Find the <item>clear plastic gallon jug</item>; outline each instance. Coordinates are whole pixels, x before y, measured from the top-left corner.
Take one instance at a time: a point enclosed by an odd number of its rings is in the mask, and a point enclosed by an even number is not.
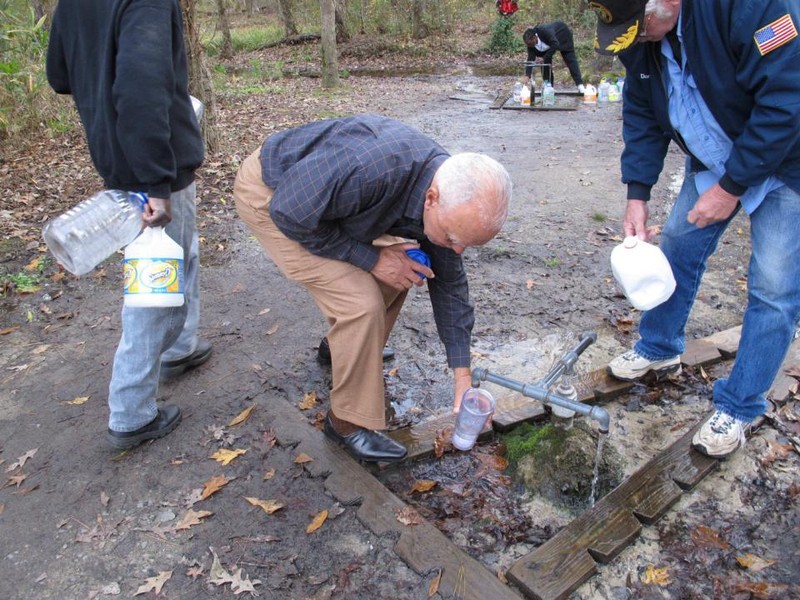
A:
[[[68,271],[76,275],[86,274],[116,251],[133,241],[141,231],[144,224],[142,220],[142,210],[148,199],[144,194],[115,190],[104,190],[81,202],[63,214],[45,224],[43,231],[43,238],[52,254]]]
[[[542,92],[542,105],[546,107],[553,107],[555,104],[555,93],[554,88],[550,82],[545,82]]]
[[[184,256],[182,247],[169,237],[163,227],[149,227],[125,249],[124,270],[124,305],[135,307],[171,307],[184,305]]]
[[[613,249],[610,257],[612,270],[615,279],[633,306],[642,311],[649,310],[667,300],[674,291],[676,284],[671,268],[664,254],[658,247],[645,242],[634,236],[629,236]]]

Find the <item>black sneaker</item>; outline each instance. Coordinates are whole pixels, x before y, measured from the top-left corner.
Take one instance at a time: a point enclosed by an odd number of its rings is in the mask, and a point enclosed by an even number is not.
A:
[[[179,407],[175,405],[167,405],[158,409],[158,413],[155,419],[148,424],[136,430],[128,432],[120,432],[108,429],[107,434],[107,439],[113,447],[120,450],[124,450],[132,448],[147,440],[160,438],[168,434],[174,430],[181,421],[181,411]]]
[[[176,378],[183,374],[187,371],[203,364],[209,359],[213,351],[211,344],[204,340],[198,338],[198,343],[194,352],[185,358],[169,361],[161,361],[160,378],[162,381]]]

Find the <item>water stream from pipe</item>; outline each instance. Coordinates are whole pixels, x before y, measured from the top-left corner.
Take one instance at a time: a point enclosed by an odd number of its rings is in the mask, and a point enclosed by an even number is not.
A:
[[[599,471],[605,444],[610,434],[600,432],[598,435],[598,441],[593,472],[589,502],[590,507],[594,506],[598,490],[599,480]]]

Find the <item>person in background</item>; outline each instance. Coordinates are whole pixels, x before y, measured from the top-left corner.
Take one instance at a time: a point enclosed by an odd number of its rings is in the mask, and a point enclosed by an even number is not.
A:
[[[305,286],[330,325],[326,338],[332,362],[333,386],[323,432],[359,460],[370,462],[396,462],[406,457],[406,448],[379,431],[386,428],[382,351],[410,288],[427,283],[436,324],[454,375],[454,410],[458,410],[463,393],[470,387],[470,340],[475,315],[469,299],[467,277],[460,254],[468,247],[485,244],[497,234],[506,218],[512,187],[508,173],[498,162],[483,154],[463,153],[451,156],[443,147],[414,128],[389,118],[369,115],[313,122],[272,135],[241,164],[234,186],[234,198],[239,215],[286,277]],[[430,256],[430,268],[408,257],[406,250],[419,247]]]
[[[664,227],[660,245],[674,272],[677,288],[666,302],[643,313],[639,328],[640,339],[631,350],[609,362],[610,373],[621,379],[636,380],[650,371],[680,371],[680,354],[685,350],[685,329],[707,262],[734,216],[742,210],[750,219],[751,257],[747,275],[748,295],[738,350],[730,375],[713,383],[714,412],[692,438],[694,447],[712,457],[727,457],[741,446],[752,421],[768,410],[765,396],[779,370],[793,338],[800,315],[800,78],[798,74],[800,4],[793,0],[691,2],[687,0],[594,0],[588,4],[598,13],[596,49],[603,54],[618,54],[627,71],[623,117],[622,181],[627,185],[627,203],[623,223],[625,235],[649,239],[654,231],[648,224],[650,191],[661,173],[669,142],[673,141],[687,154],[683,184]]]
[[[166,226],[166,233],[183,247],[185,305],[173,308],[122,308],[122,334],[114,360],[108,399],[110,412],[107,439],[114,448],[126,449],[170,433],[181,420],[180,408],[174,405],[156,406],[159,378],[171,379],[205,362],[213,352],[210,344],[196,336],[199,318],[198,272],[199,268],[198,237],[195,220],[195,172],[204,160],[204,144],[188,91],[188,68],[182,28],[182,12],[177,0],[150,0],[146,2],[126,2],[122,0],[60,0],[52,19],[46,65],[48,81],[56,93],[72,95],[81,119],[93,162],[107,189],[145,192],[149,198],[142,217],[146,226]]]
[[[553,59],[556,51],[560,52],[573,80],[578,88],[578,92],[583,94],[584,88],[581,72],[574,46],[573,34],[567,25],[561,21],[552,21],[554,22],[528,27],[523,34],[523,41],[527,47],[527,63],[539,63],[544,65],[542,75],[544,80],[554,84]],[[527,64],[525,70],[525,83],[529,83],[534,66]]]

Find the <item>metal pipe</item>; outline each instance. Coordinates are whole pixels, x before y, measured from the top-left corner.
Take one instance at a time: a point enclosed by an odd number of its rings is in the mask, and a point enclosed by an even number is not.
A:
[[[604,408],[597,406],[591,406],[565,398],[549,391],[545,388],[538,385],[527,384],[492,373],[483,368],[477,368],[472,370],[472,387],[478,387],[481,381],[487,381],[518,392],[524,396],[532,398],[546,404],[556,405],[568,409],[597,421],[600,433],[607,434],[610,427],[610,416]]]
[[[584,333],[576,347],[569,351],[562,357],[541,382],[542,387],[549,389],[565,372],[572,374],[572,369],[579,357],[590,345],[596,341],[598,335],[594,332]]]

